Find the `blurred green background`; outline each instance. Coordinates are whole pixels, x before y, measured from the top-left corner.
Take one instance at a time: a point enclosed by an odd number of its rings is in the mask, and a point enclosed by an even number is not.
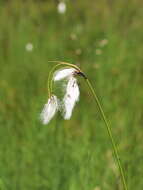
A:
[[[114,137],[119,149],[121,161],[124,167],[127,181],[130,190],[143,190],[143,90],[142,86],[143,82],[143,4],[142,0],[98,0],[94,1],[84,0],[70,0],[64,1],[65,11],[58,0],[0,0],[0,190],[123,190],[118,169],[112,155],[112,149],[106,129],[96,105],[95,105],[86,85],[81,78],[80,83],[81,95],[79,103],[77,104],[72,117],[70,121],[64,121],[58,113],[48,125],[44,126],[40,123],[39,116],[43,106],[47,101],[48,94],[47,89],[47,80],[48,74],[54,63],[48,63],[48,60],[56,60],[65,61],[76,64],[81,67],[90,79],[103,106],[103,108],[111,124]]]

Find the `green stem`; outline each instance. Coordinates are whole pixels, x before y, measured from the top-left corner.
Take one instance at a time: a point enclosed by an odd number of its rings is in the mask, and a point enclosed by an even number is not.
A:
[[[98,98],[89,80],[87,79],[85,79],[87,83],[87,84],[90,89],[95,101],[96,101],[98,107],[101,113],[103,119],[105,123],[108,133],[108,134],[110,138],[111,142],[114,152],[115,157],[117,161],[118,166],[119,168],[122,181],[124,189],[124,190],[128,190],[127,185],[125,178],[125,176],[121,163],[118,152],[115,142],[113,138],[112,132],[106,117],[100,103]]]

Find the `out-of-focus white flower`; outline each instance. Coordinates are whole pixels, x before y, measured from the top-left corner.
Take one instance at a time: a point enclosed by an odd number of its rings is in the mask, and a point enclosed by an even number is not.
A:
[[[69,79],[66,90],[66,93],[63,100],[64,108],[64,119],[68,120],[71,117],[73,109],[76,103],[79,99],[80,92],[79,89],[76,78],[75,79],[72,75]]]
[[[64,68],[66,69],[59,70],[55,72],[53,80],[56,81],[62,80],[63,79],[68,78],[74,75],[77,71],[76,69],[72,68]]]
[[[47,105],[46,103],[43,109],[41,114],[40,115],[41,121],[42,119],[43,124],[48,124],[49,122],[53,117],[57,111],[58,109],[58,101],[56,96],[54,95],[52,95],[48,100]]]
[[[57,8],[59,13],[62,14],[64,14],[66,11],[66,4],[63,2],[61,2],[59,3]]]
[[[30,52],[31,51],[33,50],[33,44],[31,43],[27,43],[25,47],[26,51]]]
[[[104,39],[99,42],[100,47],[103,47],[108,44],[108,39]]]

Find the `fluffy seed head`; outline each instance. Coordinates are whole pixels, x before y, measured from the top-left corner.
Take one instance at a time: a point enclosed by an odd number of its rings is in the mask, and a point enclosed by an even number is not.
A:
[[[25,47],[26,51],[31,52],[33,49],[33,44],[29,42],[30,43],[27,43]]]
[[[66,4],[63,2],[61,2],[59,3],[57,9],[58,7],[58,11],[60,14],[64,14],[66,11]]]
[[[63,79],[68,78],[74,75],[77,71],[76,69],[72,68],[64,68],[66,69],[59,70],[55,72],[53,80],[56,81],[62,80]]]
[[[43,124],[48,124],[49,122],[53,117],[58,109],[58,101],[56,96],[54,95],[52,95],[48,100],[47,105],[46,103],[40,115],[41,121],[42,119]]]
[[[74,78],[73,76],[71,77],[70,78],[67,85],[66,92],[66,93],[63,100],[64,108],[64,119],[68,120],[71,117],[73,109],[76,103],[79,99],[80,92],[79,89],[76,78]]]

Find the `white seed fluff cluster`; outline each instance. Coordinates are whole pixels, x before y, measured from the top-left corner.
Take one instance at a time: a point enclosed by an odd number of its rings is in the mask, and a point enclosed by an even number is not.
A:
[[[77,79],[74,77],[70,77],[70,78],[67,85],[66,92],[66,93],[63,100],[64,108],[64,119],[68,120],[71,117],[73,109],[76,103],[79,99],[80,92],[79,89],[77,82]]]
[[[52,95],[48,101],[46,105],[45,103],[45,105],[40,116],[41,120],[42,120],[43,124],[48,124],[55,114],[57,112],[58,108],[58,101],[56,96],[54,95]]]
[[[58,5],[57,9],[60,14],[64,14],[66,11],[66,4],[64,2],[60,2]]]
[[[77,75],[77,70],[73,68],[64,68],[66,69],[59,70],[54,73],[53,79],[55,82],[61,80],[66,79],[67,81],[66,91],[62,101],[61,103],[55,95],[53,95],[48,99],[48,103],[46,104],[45,105],[43,110],[40,116],[43,123],[44,124],[48,124],[49,122],[53,117],[57,111],[58,110],[62,111],[64,119],[68,120],[69,119],[71,118],[72,112],[75,105],[79,98],[80,93],[78,85],[77,80],[75,77],[76,73]]]
[[[54,76],[53,80],[56,81],[57,81],[67,78],[71,77],[75,72],[76,70],[73,68],[67,68],[65,69],[56,71],[54,75]]]
[[[27,43],[25,47],[26,51],[31,52],[33,49],[33,44],[29,42],[30,43]]]

